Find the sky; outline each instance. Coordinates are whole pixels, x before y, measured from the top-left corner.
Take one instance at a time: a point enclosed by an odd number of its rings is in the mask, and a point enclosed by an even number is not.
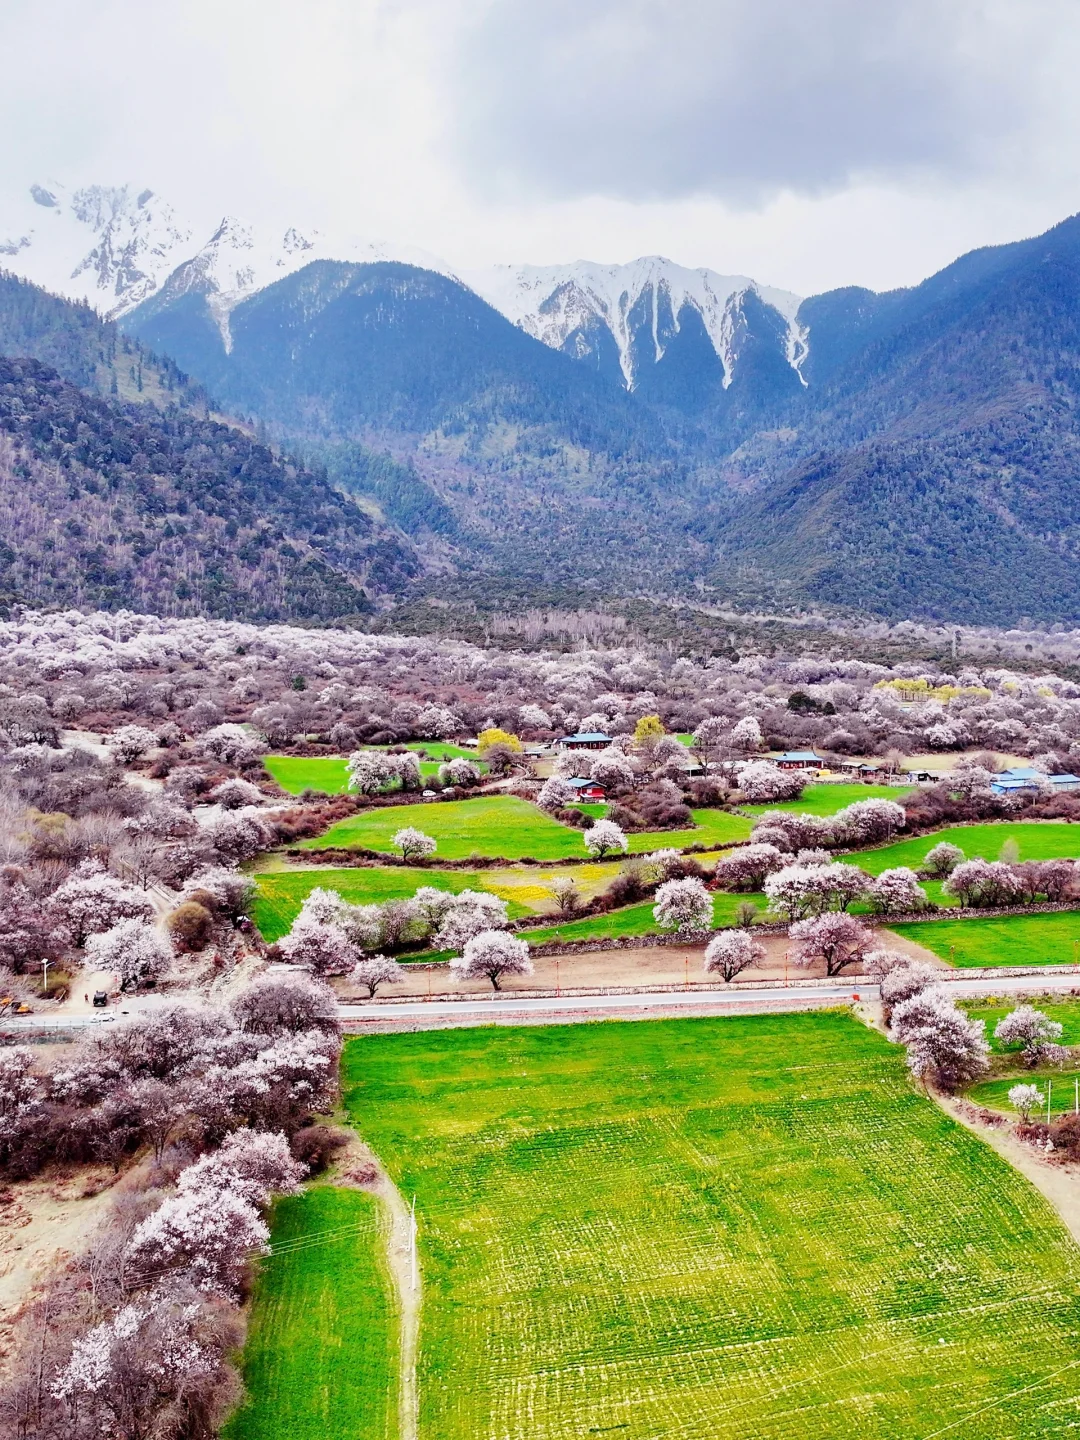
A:
[[[1037,233],[1080,208],[1080,4],[1073,0],[430,0],[75,0],[4,0],[0,13],[4,84],[0,91],[0,231],[5,200],[35,182],[132,184],[153,188],[208,232],[225,213],[421,247],[462,268],[505,262],[623,261],[654,253],[810,295],[846,283],[884,288],[916,282],[968,249]]]

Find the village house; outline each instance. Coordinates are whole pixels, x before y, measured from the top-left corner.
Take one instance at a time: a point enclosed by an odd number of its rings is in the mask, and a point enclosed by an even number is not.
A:
[[[575,734],[563,737],[558,742],[561,749],[568,750],[603,750],[612,744],[612,738],[599,732],[580,732]]]

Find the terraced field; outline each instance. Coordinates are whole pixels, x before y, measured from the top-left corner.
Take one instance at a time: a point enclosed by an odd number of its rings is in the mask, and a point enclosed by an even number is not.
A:
[[[272,1214],[272,1255],[260,1261],[242,1370],[250,1400],[228,1421],[224,1440],[395,1440],[398,1435],[398,1333],[389,1280],[384,1271],[374,1198],[357,1190],[318,1185],[300,1195],[278,1200]]]
[[[928,1440],[946,1434],[977,1440],[1058,1436],[1080,1423],[1080,1254],[1043,1199],[995,1153],[912,1089],[897,1049],[843,1013],[433,1032],[354,1039],[345,1047],[344,1082],[347,1111],[417,1205],[425,1289],[420,1362],[421,1440],[474,1440],[478,1436],[560,1440],[611,1433],[632,1440],[836,1440]]]
[[[1018,966],[1080,963],[1080,912],[1053,912],[1028,915],[942,920],[930,922],[897,923],[889,928],[933,951],[942,959],[963,968],[999,966]]]
[[[486,795],[473,800],[389,807],[366,811],[336,823],[322,836],[303,842],[303,849],[346,848],[356,847],[392,852],[391,836],[403,826],[414,825],[437,840],[439,858],[466,859],[473,855],[511,860],[527,858],[542,860],[586,857],[582,833],[550,818],[530,802],[508,795]],[[749,837],[751,823],[746,817],[711,808],[693,811],[694,830],[637,833],[629,836],[631,853],[647,853],[660,847],[679,847],[700,844],[717,847]]]

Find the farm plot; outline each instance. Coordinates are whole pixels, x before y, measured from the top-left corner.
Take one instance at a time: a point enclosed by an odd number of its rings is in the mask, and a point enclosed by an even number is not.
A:
[[[525,867],[465,871],[371,865],[343,868],[278,869],[253,874],[257,887],[253,919],[269,943],[287,932],[309,891],[317,887],[334,890],[353,904],[372,904],[412,897],[421,885],[457,891],[469,889],[490,891],[506,901],[510,920],[557,909],[551,886],[556,878],[573,878],[586,900],[605,888],[619,871],[619,864],[608,862],[548,869]]]
[[[863,852],[847,858],[872,874],[898,866],[919,869],[928,853],[936,844],[947,842],[957,845],[967,858],[998,859],[1004,844],[1012,840],[1017,844],[1021,861],[1057,858],[1080,858],[1080,826],[1061,822],[1004,822],[989,824],[951,827],[920,837],[901,840],[882,848]]]
[[[474,855],[511,860],[527,858],[551,860],[586,856],[582,833],[553,820],[529,802],[510,795],[486,795],[473,800],[390,807],[366,811],[336,823],[322,836],[302,843],[302,848],[358,847],[389,852],[393,849],[391,836],[403,826],[416,826],[437,840],[439,858],[464,859]],[[722,811],[706,809],[693,812],[696,828],[691,830],[639,833],[629,837],[631,853],[645,853],[661,847],[680,847],[695,844],[719,846],[749,837],[751,825],[748,818]]]
[[[260,1261],[242,1370],[249,1398],[223,1430],[226,1440],[393,1440],[398,1436],[397,1322],[389,1279],[384,1273],[374,1198],[364,1192],[322,1185],[275,1203],[272,1222],[272,1255]]]
[[[677,1435],[686,1440],[825,1440],[846,1433],[873,1440],[927,1440],[946,1431],[974,1440],[1057,1435],[1080,1419],[1080,1254],[1041,1196],[988,1147],[914,1092],[897,1049],[847,1015],[837,1014],[447,1031],[355,1039],[347,1044],[343,1070],[348,1113],[416,1203],[425,1291],[420,1360],[421,1435],[427,1440],[504,1436],[559,1440],[610,1432],[635,1440]]]
[[[328,794],[344,794],[348,789],[347,757],[343,756],[302,757],[283,755],[269,755],[264,758],[264,766],[281,787],[289,793],[297,795],[308,789]],[[468,758],[482,770],[488,768],[478,760],[474,753],[460,747],[440,742],[431,742],[410,747],[422,755],[420,764],[421,774],[426,778],[436,775],[442,763],[449,759],[460,757]],[[387,747],[362,746],[362,749],[386,749]]]
[[[1018,916],[980,917],[894,924],[891,929],[931,950],[942,959],[963,968],[1002,966],[1018,966],[1080,963],[1080,912],[1052,912]]]
[[[758,815],[772,809],[823,816],[829,816],[857,801],[878,798],[893,800],[898,802],[911,793],[909,789],[893,786],[835,783],[823,783],[808,786],[799,800],[765,805],[746,805],[739,808],[751,814]]]
[[[1052,995],[1042,998],[1036,997],[1029,1002],[1063,1026],[1061,1043],[1067,1046],[1080,1046],[1080,1000],[1059,998]],[[985,1020],[987,1038],[994,1053],[999,1054],[1006,1053],[1001,1043],[994,1038],[993,1032],[997,1023],[1021,1003],[1018,999],[1011,999],[1008,1003],[995,1001],[987,1002],[967,1000],[958,1002],[970,1017]]]
[[[522,936],[535,946],[556,939],[567,941],[615,938],[656,933],[660,930],[653,917],[654,900],[650,900],[617,909],[602,914],[521,931]],[[767,903],[764,894],[735,894],[715,892],[713,896],[713,927],[734,925],[737,906],[745,902],[756,904],[763,916]]]
[[[425,885],[456,893],[465,889],[488,889],[500,893],[490,882],[488,874],[451,870],[419,870],[402,867],[334,868],[268,872],[254,876],[257,887],[253,918],[264,939],[271,943],[287,933],[308,894],[317,887],[336,891],[352,904],[373,904],[390,900],[411,898],[419,887]],[[531,913],[530,909],[507,894],[509,918],[516,919]]]
[[[1080,1072],[1074,1069],[1060,1071],[1055,1068],[1051,1071],[1018,1070],[1015,1074],[981,1082],[965,1092],[965,1097],[977,1105],[1015,1117],[1017,1112],[1008,1099],[1008,1090],[1019,1082],[1036,1084],[1046,1097],[1051,1115],[1073,1113],[1080,1104],[1079,1086]],[[1046,1119],[1046,1105],[1040,1107],[1041,1118]]]

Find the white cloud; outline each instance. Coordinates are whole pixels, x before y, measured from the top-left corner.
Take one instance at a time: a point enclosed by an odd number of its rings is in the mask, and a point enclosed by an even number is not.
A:
[[[1080,115],[1073,78],[1080,58],[1080,13],[1070,0],[900,0],[882,6],[859,0],[388,0],[176,0],[168,7],[123,0],[9,0],[0,10],[0,51],[7,61],[0,99],[0,196],[40,179],[150,185],[208,228],[226,211],[416,244],[463,266],[505,260],[627,259],[655,251],[807,293],[848,282],[884,286],[915,281],[968,248],[1033,233],[1078,208]]]

